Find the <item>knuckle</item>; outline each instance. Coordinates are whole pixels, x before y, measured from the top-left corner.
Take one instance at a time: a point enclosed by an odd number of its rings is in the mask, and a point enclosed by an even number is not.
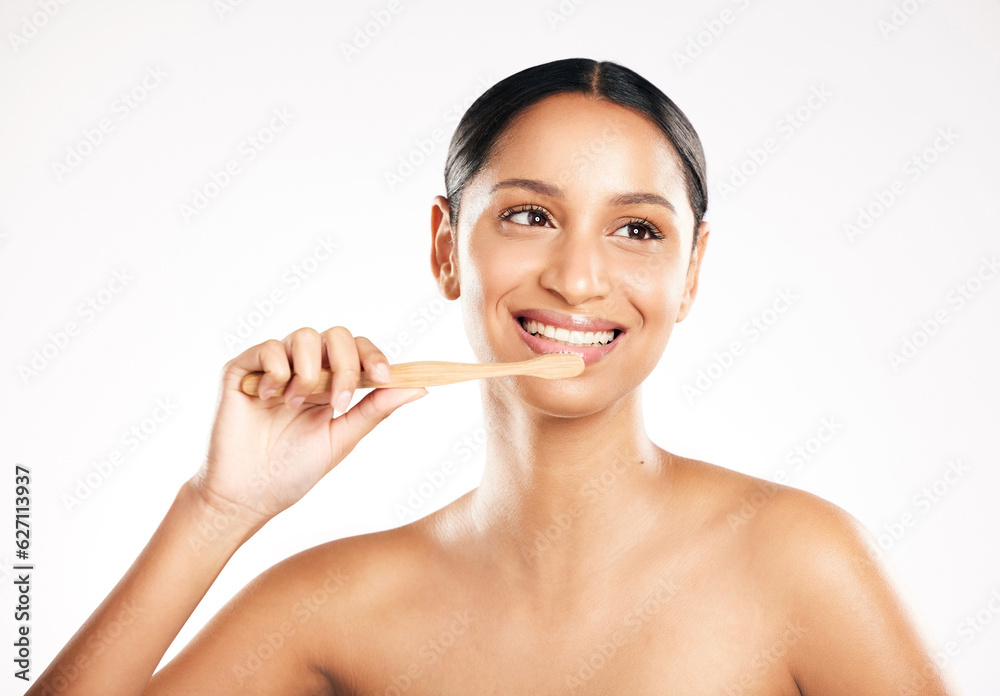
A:
[[[258,349],[260,354],[281,352],[280,353],[285,354],[285,345],[279,340],[273,338],[265,341],[260,344]]]
[[[356,382],[360,380],[360,369],[357,367],[350,366],[348,367],[344,367],[336,371],[337,380],[340,385]]]
[[[318,381],[313,378],[306,377],[299,372],[295,376],[291,391],[292,391],[297,395],[309,395],[312,391]]]
[[[380,412],[371,400],[363,399],[356,406],[364,420],[374,424],[381,422],[387,415]]]
[[[384,358],[385,356],[382,350],[377,347],[371,340],[363,336],[359,336],[355,338],[361,348],[362,348],[365,354],[371,358]]]
[[[291,339],[296,342],[301,342],[305,341],[314,342],[320,340],[320,333],[311,327],[302,327],[293,332],[290,336]]]
[[[220,380],[225,382],[243,372],[235,363],[235,359],[226,363],[222,369],[220,375]]]
[[[347,338],[349,339],[354,337],[347,328],[343,326],[338,325],[327,329],[323,335],[333,338],[338,337]]]
[[[288,382],[292,375],[291,371],[287,366],[283,366],[276,369],[270,370],[267,371],[265,376],[270,376],[275,382],[280,383]]]

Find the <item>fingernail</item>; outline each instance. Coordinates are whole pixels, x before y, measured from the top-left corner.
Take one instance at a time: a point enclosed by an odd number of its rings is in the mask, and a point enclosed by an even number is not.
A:
[[[422,393],[419,393],[413,396],[403,403],[409,403],[414,401],[425,396],[428,392],[425,388]]]
[[[375,371],[375,375],[378,381],[385,382],[389,380],[390,376],[389,368],[384,364],[381,363],[376,366]]]
[[[351,395],[349,391],[343,391],[338,394],[334,408],[338,411],[342,413],[346,411],[351,399]]]
[[[305,396],[296,396],[289,402],[289,406],[293,409],[297,409],[301,406],[305,399]]]

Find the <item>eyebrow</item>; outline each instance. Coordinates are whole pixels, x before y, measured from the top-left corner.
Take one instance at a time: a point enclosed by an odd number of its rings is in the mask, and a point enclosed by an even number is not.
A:
[[[539,194],[555,198],[565,198],[564,192],[556,186],[540,180],[520,178],[514,178],[501,181],[494,185],[490,190],[491,194],[502,188],[520,188],[532,191]],[[618,206],[644,204],[659,205],[666,208],[676,215],[676,207],[668,200],[659,194],[644,192],[614,194],[606,200],[609,206]]]

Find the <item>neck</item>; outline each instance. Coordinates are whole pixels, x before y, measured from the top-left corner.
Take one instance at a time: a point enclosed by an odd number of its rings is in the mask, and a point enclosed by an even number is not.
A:
[[[639,388],[600,411],[580,417],[555,416],[540,411],[499,386],[484,384],[482,395],[487,428],[486,465],[481,485],[472,493],[471,508],[474,524],[497,542],[490,552],[502,558],[507,569],[536,578],[556,578],[571,570],[595,571],[640,539],[651,528],[663,503],[662,492],[671,457],[650,440],[644,428]]]

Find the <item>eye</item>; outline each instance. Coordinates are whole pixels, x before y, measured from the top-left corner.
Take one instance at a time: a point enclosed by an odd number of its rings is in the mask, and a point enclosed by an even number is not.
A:
[[[616,232],[615,236],[625,236],[630,239],[644,241],[648,240],[643,236],[648,234],[648,239],[664,239],[664,235],[660,233],[655,226],[647,220],[643,219],[635,219],[630,221]],[[626,235],[621,235],[616,234],[621,230],[626,230]]]
[[[550,217],[547,211],[539,206],[532,204],[525,204],[520,206],[503,211],[498,217],[502,220],[509,220],[517,224],[529,226],[544,226],[550,221]]]

